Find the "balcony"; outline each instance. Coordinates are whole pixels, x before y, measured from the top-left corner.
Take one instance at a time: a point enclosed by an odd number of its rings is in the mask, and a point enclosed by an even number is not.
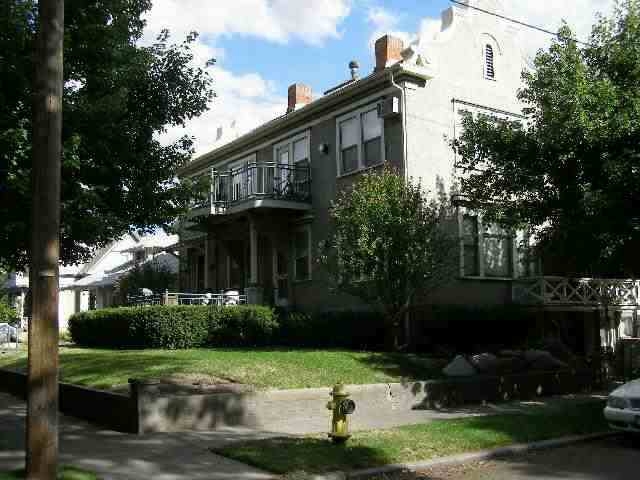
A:
[[[518,279],[513,281],[513,302],[525,305],[536,305],[550,307],[579,307],[594,308],[602,306],[635,307],[640,306],[640,281],[629,279],[610,279],[576,278],[549,276]]]
[[[222,171],[212,168],[207,177],[201,177],[204,187],[204,193],[196,201],[192,209],[192,215],[219,215],[230,214],[254,208],[286,208],[296,210],[310,210],[311,197],[310,192],[310,168],[308,164],[300,165],[295,165],[271,163],[249,163],[231,170]]]

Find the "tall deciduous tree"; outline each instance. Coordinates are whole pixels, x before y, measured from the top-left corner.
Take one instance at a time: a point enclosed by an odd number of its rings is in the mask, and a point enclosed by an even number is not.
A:
[[[625,276],[640,274],[640,258],[637,254],[640,243],[640,61],[640,0],[625,0],[618,3],[612,18],[601,18],[594,27],[589,44],[581,47],[573,40],[571,30],[565,25],[548,51],[540,51],[535,58],[535,70],[523,73],[524,87],[519,93],[526,118],[524,122],[510,122],[485,116],[473,119],[469,114],[464,120],[464,133],[452,144],[460,157],[458,166],[465,172],[462,189],[490,218],[512,225],[534,227],[547,273]]]
[[[164,32],[153,46],[144,47],[139,45],[144,25],[143,14],[151,8],[151,0],[66,0],[63,107],[65,118],[63,131],[61,235],[61,259],[66,263],[84,260],[95,247],[102,246],[131,228],[146,230],[167,225],[183,208],[191,193],[189,185],[174,182],[176,172],[192,155],[192,138],[184,137],[169,145],[160,144],[157,137],[170,127],[184,125],[185,121],[204,112],[213,96],[211,79],[204,68],[193,67],[193,55],[190,48],[197,35],[191,34],[182,43],[170,44],[168,33]],[[8,165],[7,183],[0,206],[0,262],[14,270],[28,264],[31,197],[29,193],[32,156],[31,145],[31,106],[34,43],[37,20],[37,3],[33,0],[8,0],[0,5],[0,156]]]
[[[363,174],[353,187],[339,193],[331,209],[332,232],[322,247],[321,260],[327,267],[338,289],[356,296],[384,311],[389,326],[393,328],[397,347],[397,337],[404,318],[418,296],[424,297],[444,284],[454,274],[456,263],[456,245],[443,194],[437,199],[429,199],[419,183],[408,181],[390,169],[386,168],[380,172]]]

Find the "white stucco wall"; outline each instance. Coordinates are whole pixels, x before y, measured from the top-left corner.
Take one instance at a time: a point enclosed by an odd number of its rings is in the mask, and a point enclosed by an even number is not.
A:
[[[434,76],[422,87],[406,88],[407,167],[408,176],[421,179],[424,187],[433,191],[435,187],[436,176],[442,177],[447,187],[451,185],[455,156],[448,142],[459,132],[460,110],[484,111],[473,107],[453,103],[453,99],[515,113],[521,113],[521,106],[516,98],[516,93],[521,84],[521,73],[526,65],[522,52],[518,45],[516,31],[512,25],[496,18],[467,8],[453,5],[443,13],[441,31],[432,38],[427,38],[423,35],[412,48],[416,52],[407,62],[416,61],[417,57],[429,67]],[[492,44],[494,52],[495,80],[486,79],[484,72],[484,50],[487,43]],[[472,4],[491,11],[502,11],[501,1],[493,0],[470,0]]]
[[[62,331],[68,329],[68,321],[71,315],[76,314],[76,295],[74,289],[59,290],[58,316],[59,314],[59,329]]]

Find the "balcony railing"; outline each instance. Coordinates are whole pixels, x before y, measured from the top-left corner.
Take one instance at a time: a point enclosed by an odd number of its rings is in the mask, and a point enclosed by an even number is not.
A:
[[[575,278],[548,276],[532,278],[518,279],[513,282],[513,301],[521,304],[559,306],[583,306],[592,307],[608,305],[615,306],[640,306],[640,281],[629,279],[609,279]]]
[[[218,306],[247,304],[247,297],[235,290],[230,290],[222,293],[196,293],[174,292],[168,292],[146,295],[128,296],[127,301],[128,305],[133,306],[165,305],[203,305]]]
[[[272,163],[249,163],[241,167],[225,171],[220,171],[213,168],[210,171],[208,184],[209,188],[208,192],[204,192],[196,202],[194,208],[208,208],[212,214],[225,213],[229,207],[251,200],[267,199],[282,200],[296,202],[310,202],[310,168],[308,164],[299,164],[295,165]]]

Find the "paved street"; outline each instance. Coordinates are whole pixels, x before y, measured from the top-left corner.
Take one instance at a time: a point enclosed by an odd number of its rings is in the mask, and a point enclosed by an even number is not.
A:
[[[138,480],[176,480],[199,479],[224,480],[236,479],[243,480],[263,480],[274,478],[269,474],[238,462],[215,455],[207,449],[230,439],[253,438],[264,436],[264,433],[237,429],[206,433],[161,434],[137,436],[100,429],[80,420],[62,416],[60,428],[60,442],[61,462],[95,471],[105,480],[117,479]],[[26,410],[24,402],[0,392],[0,472],[21,468],[24,464],[24,425]]]
[[[553,480],[560,479],[583,480],[629,480],[638,477],[638,469],[640,465],[640,439],[634,440],[622,437],[611,437],[609,439],[548,450],[521,456],[483,462],[477,462],[449,467],[440,467],[417,473],[406,473],[373,477],[368,480]]]

